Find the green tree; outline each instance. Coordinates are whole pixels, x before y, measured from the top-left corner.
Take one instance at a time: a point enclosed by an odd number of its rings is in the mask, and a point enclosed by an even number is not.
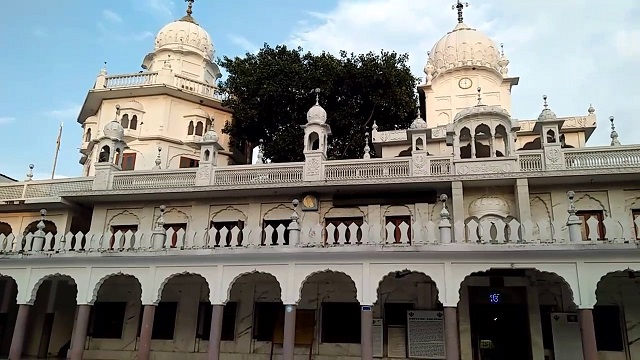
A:
[[[318,54],[306,53],[300,48],[290,49],[285,46],[270,47],[267,43],[256,55],[248,53],[243,57],[219,59],[219,64],[228,71],[228,77],[219,84],[220,90],[232,95],[222,104],[233,110],[233,121],[225,124],[224,132],[230,135],[236,144],[256,145],[263,139],[263,156],[273,162],[303,161],[303,131],[300,126],[306,124],[306,113],[315,102],[315,95],[311,90],[320,88],[320,103],[327,112],[332,134],[329,138],[328,158],[333,159],[361,158],[366,134],[375,120],[380,130],[386,130],[406,128],[416,116],[417,104],[415,89],[418,79],[412,75],[407,64],[408,56],[390,52],[359,54],[348,54],[343,51],[337,57],[327,53]]]

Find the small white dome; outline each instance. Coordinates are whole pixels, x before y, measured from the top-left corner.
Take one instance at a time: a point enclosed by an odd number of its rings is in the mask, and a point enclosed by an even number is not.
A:
[[[433,78],[447,71],[461,67],[482,67],[491,69],[501,73],[502,65],[509,65],[502,58],[497,46],[488,36],[481,32],[471,28],[462,22],[456,25],[453,31],[449,32],[438,41],[433,47],[429,55],[429,60],[425,68],[425,73],[428,67],[433,67]]]
[[[426,121],[419,117],[415,119],[410,126],[410,129],[425,129],[427,128],[427,124]]]
[[[170,23],[164,26],[157,35],[155,41],[155,50],[167,49],[168,50],[191,50],[201,55],[210,61],[213,61],[214,49],[211,38],[207,32],[195,22],[191,16],[187,15],[181,19]]]
[[[469,216],[478,218],[478,219],[483,217],[487,215],[497,215],[503,218],[509,216],[509,204],[504,200],[498,197],[494,196],[483,196],[478,199],[474,200],[469,206]]]
[[[327,119],[327,114],[325,110],[316,102],[316,104],[312,107],[310,109],[307,113],[307,123],[325,124]]]
[[[546,95],[543,96],[544,104],[544,108],[541,112],[538,118],[538,121],[553,121],[557,120],[557,116],[556,115],[553,111],[548,108],[547,97]]]
[[[456,114],[453,121],[457,122],[463,119],[471,116],[484,115],[493,115],[505,118],[510,120],[510,116],[509,112],[500,106],[481,105],[477,105],[463,109]]]
[[[203,135],[202,140],[204,142],[217,142],[219,141],[219,137],[217,133],[212,129],[210,129]]]
[[[121,110],[135,110],[143,113],[144,109],[143,105],[139,102],[135,100],[130,100],[123,105],[121,106]]]
[[[124,136],[124,129],[119,122],[114,120],[105,125],[105,126],[103,130],[103,136],[116,140],[122,141],[122,140]]]
[[[199,107],[194,109],[193,109],[189,115],[187,116],[193,116],[200,117],[208,119],[212,118],[211,117],[205,110]]]

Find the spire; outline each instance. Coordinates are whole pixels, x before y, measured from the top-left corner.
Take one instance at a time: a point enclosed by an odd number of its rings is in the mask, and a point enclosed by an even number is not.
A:
[[[452,5],[452,10],[453,10],[457,9],[458,19],[458,23],[463,23],[463,11],[464,7],[468,7],[469,6],[468,2],[464,2],[464,3],[459,0],[458,0],[456,4]]]
[[[611,123],[611,132],[610,136],[611,140],[611,146],[620,146],[621,144],[618,139],[618,135],[615,129],[614,121],[614,117],[612,116],[611,115],[609,119]]]
[[[315,89],[311,91],[315,92],[316,96],[316,104],[314,105],[319,105],[319,94],[321,91],[321,89],[319,88],[315,88]]]
[[[160,147],[158,147],[158,152],[157,156],[155,160],[155,165],[153,168],[153,170],[160,170],[161,168],[161,154],[162,148]]]
[[[477,96],[478,102],[477,106],[479,106],[483,105],[481,99],[482,101],[481,91],[482,91],[481,87],[478,87],[477,90],[478,94]]]
[[[548,109],[548,104],[547,99],[548,99],[547,95],[543,95],[544,107],[544,109]]]
[[[365,132],[365,137],[364,135],[365,141],[364,152],[363,159],[370,159],[371,157],[369,143],[369,133],[367,132]]]
[[[193,12],[192,8],[195,0],[185,0],[186,4],[187,2],[188,4],[186,11],[186,15],[179,20],[189,22],[196,24],[197,26],[197,24],[192,16]]]

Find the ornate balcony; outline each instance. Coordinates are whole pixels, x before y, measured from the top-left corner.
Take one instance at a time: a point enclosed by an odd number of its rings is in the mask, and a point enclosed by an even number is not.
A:
[[[320,164],[320,182],[324,185],[347,185],[377,183],[381,181],[396,182],[447,182],[455,180],[505,178],[531,178],[551,176],[570,176],[604,174],[634,174],[640,172],[640,146],[621,146],[562,150],[560,168],[547,169],[547,163],[543,151],[520,151],[515,158],[457,159],[450,157],[426,156],[425,172],[416,172],[414,160],[410,157],[386,159],[363,159],[324,161]],[[95,177],[87,177],[0,184],[0,202],[9,204],[46,198],[54,198],[77,193],[96,193],[103,190],[120,191],[133,191],[143,189],[183,188],[190,191],[199,187],[213,187],[222,189],[253,188],[257,185],[277,188],[284,186],[318,186],[319,180],[305,177],[305,163],[280,163],[213,167],[210,175],[199,172],[198,168],[189,169],[128,171],[112,171]]]

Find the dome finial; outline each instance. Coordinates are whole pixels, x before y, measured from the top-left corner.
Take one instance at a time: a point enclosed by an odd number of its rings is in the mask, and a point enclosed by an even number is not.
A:
[[[187,16],[191,17],[193,12],[192,9],[194,0],[185,0],[188,4],[186,12]]]
[[[316,96],[316,105],[319,105],[319,94],[321,91],[321,89],[320,88],[316,88],[312,91],[315,92]]]
[[[458,19],[458,23],[463,23],[463,11],[464,7],[468,7],[469,6],[468,2],[464,2],[464,3],[459,0],[458,0],[456,4],[452,5],[452,10],[453,10],[457,9]]]
[[[548,104],[547,99],[548,99],[547,95],[543,95],[544,107],[546,109],[548,109]]]
[[[478,106],[482,105],[481,99],[482,99],[481,95],[481,91],[482,91],[481,87],[479,87],[477,88],[478,96],[477,94],[478,104],[477,104]]]
[[[611,125],[611,132],[610,136],[611,140],[611,146],[620,146],[621,144],[618,138],[618,135],[616,130],[615,129],[614,120],[614,116],[610,116],[609,121],[610,119]]]

